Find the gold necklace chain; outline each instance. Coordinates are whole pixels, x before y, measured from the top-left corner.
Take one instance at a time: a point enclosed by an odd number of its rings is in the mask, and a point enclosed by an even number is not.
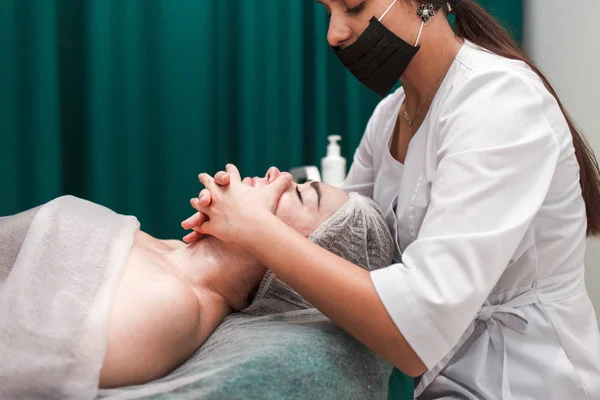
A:
[[[406,97],[404,103],[405,106],[404,117],[408,122],[409,126],[412,126],[414,122],[418,117],[424,106],[430,99],[434,91],[438,86],[442,80],[449,68],[451,63],[455,58],[457,49],[462,42],[458,41],[456,45],[452,52],[446,65],[435,84],[431,88],[424,102],[420,106],[416,113],[414,118],[412,119],[409,117],[406,104]]]

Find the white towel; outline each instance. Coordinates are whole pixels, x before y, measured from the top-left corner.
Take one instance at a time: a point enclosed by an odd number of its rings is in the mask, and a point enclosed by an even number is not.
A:
[[[107,208],[70,196],[64,196],[39,207],[11,217],[0,218],[0,399],[42,398],[47,399],[82,399],[93,398],[97,395],[99,375],[105,353],[108,324],[113,300],[139,224],[136,218],[117,214]]]

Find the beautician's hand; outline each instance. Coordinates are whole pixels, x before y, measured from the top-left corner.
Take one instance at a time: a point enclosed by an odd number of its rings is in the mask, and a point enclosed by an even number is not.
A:
[[[205,222],[207,217],[200,213],[198,213],[183,222],[191,228],[183,228],[187,229],[191,229],[195,226],[198,226]],[[214,178],[215,183],[221,186],[227,186],[230,182],[230,174],[226,171],[219,171]],[[203,189],[198,196],[201,205],[207,207],[211,205],[211,195],[209,189]],[[268,184],[272,183],[276,175],[274,169],[278,171],[276,167],[270,167],[266,176]],[[253,179],[249,177],[245,177],[241,182],[247,185],[252,186]]]
[[[214,178],[215,183],[221,186],[227,186],[230,182],[230,174],[226,171],[219,171]],[[209,189],[203,189],[200,193],[199,197],[201,205],[208,207],[211,203],[211,195]],[[269,168],[266,176],[268,185],[274,180],[276,175],[275,171],[279,171],[275,166]],[[241,182],[247,185],[252,186],[253,179],[250,177],[245,177]]]
[[[288,189],[292,181],[290,174],[282,174],[269,185],[259,188],[253,187],[243,184],[238,169],[230,163],[227,167],[230,183],[226,188],[217,184],[209,174],[200,174],[200,180],[210,192],[211,198],[211,206],[203,206],[199,199],[193,199],[192,204],[199,212],[208,216],[209,220],[203,223],[197,232],[214,236],[223,241],[229,243],[241,244],[250,226],[261,222],[261,220],[274,212],[281,194]]]
[[[182,228],[186,230],[193,230],[182,239],[186,243],[190,244],[202,239],[206,236],[196,231],[201,224],[208,220],[207,216],[198,212],[181,223]]]
[[[199,233],[199,228],[204,222],[208,221],[208,217],[202,213],[198,212],[181,223],[182,228],[186,230],[194,230],[184,237],[183,241],[189,244],[202,239],[205,235]],[[228,173],[224,171],[220,171],[215,175],[214,182],[222,186],[227,186],[230,182],[230,177]],[[211,203],[211,195],[209,189],[203,189],[199,194],[198,198],[201,205],[208,207]]]
[[[200,240],[206,236],[199,232],[199,227],[208,220],[207,216],[199,212],[198,212],[182,222],[181,226],[186,230],[194,230],[184,237],[183,241],[189,244]],[[219,171],[214,178],[215,183],[221,186],[227,186],[230,182],[230,176],[228,172],[224,171]],[[211,203],[211,195],[209,189],[203,189],[199,194],[198,198],[202,206],[208,207]],[[267,173],[267,177],[269,185],[273,180],[276,174],[271,171],[276,167],[271,167]],[[251,185],[253,178],[247,177],[242,180],[243,184]]]

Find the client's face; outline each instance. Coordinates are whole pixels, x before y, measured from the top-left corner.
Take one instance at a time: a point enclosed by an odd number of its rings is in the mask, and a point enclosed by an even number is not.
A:
[[[318,182],[308,182],[303,184],[291,183],[285,192],[281,195],[274,214],[295,230],[307,237],[323,222],[333,215],[349,198],[348,194],[339,189],[329,185]],[[273,167],[269,169],[264,177],[245,178],[243,182],[254,187],[263,187],[272,183],[281,173],[277,168]]]

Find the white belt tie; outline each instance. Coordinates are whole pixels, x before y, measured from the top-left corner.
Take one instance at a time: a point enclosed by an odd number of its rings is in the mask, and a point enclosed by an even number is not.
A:
[[[534,292],[530,291],[523,294],[513,299],[505,304],[491,305],[488,300],[480,310],[476,320],[485,322],[494,349],[501,359],[502,365],[501,373],[502,375],[502,400],[512,400],[513,398],[508,378],[508,370],[505,341],[503,327],[504,326],[522,334],[526,333],[529,323],[523,312],[517,308],[540,302]]]

